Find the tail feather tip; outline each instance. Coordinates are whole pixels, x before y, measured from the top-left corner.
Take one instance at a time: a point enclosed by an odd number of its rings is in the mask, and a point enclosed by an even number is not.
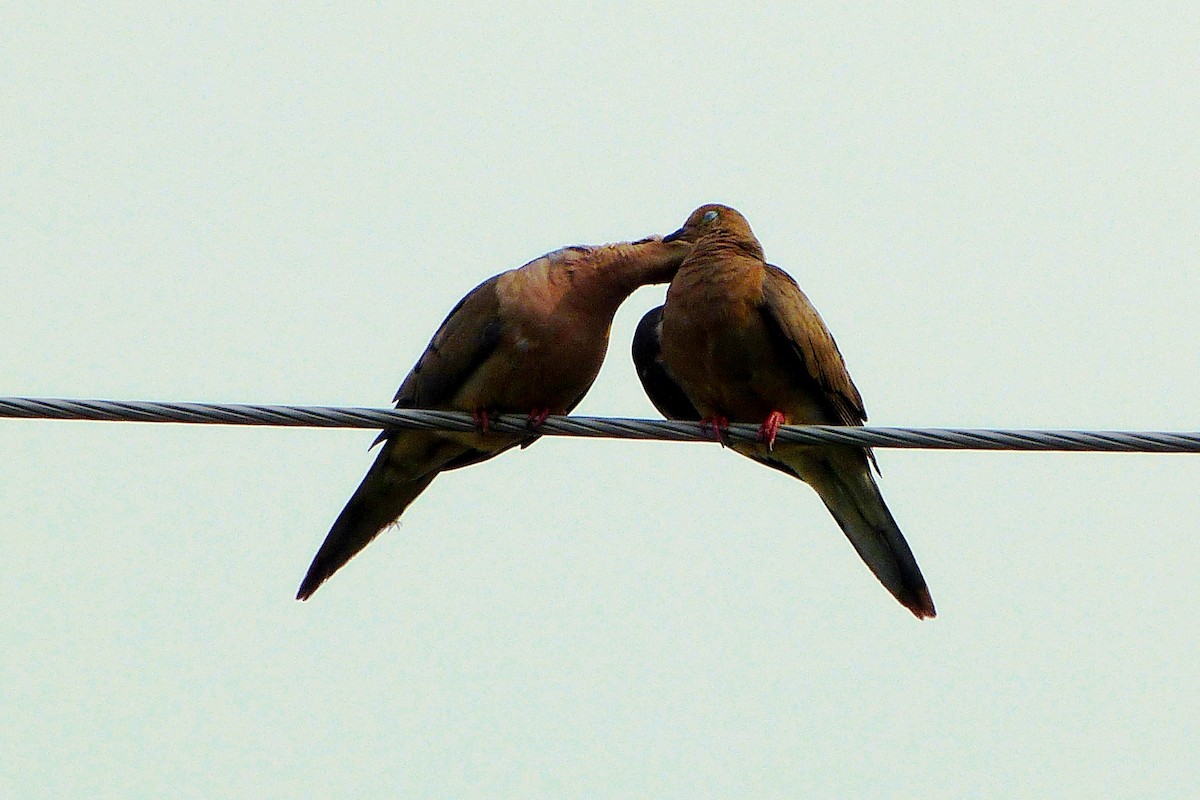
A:
[[[318,576],[311,571],[305,577],[299,587],[296,596],[296,600],[301,601],[306,601],[312,596],[328,576]]]
[[[926,587],[923,586],[915,592],[915,596],[904,601],[904,605],[919,619],[931,619],[936,617],[936,610],[930,592]]]

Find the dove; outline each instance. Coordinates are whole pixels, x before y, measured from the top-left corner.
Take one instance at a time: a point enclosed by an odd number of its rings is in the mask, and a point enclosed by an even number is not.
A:
[[[633,242],[561,248],[487,280],[466,295],[447,316],[393,398],[397,408],[456,410],[473,413],[478,429],[465,433],[394,429],[384,431],[375,442],[383,445],[372,466],[333,524],[298,589],[297,599],[308,599],[320,585],[394,522],[440,473],[485,461],[515,446],[528,446],[537,438],[536,429],[550,414],[566,414],[580,402],[599,372],[607,347],[610,328],[617,308],[637,287],[669,281],[691,247],[683,241],[667,243],[659,236]],[[530,433],[518,436],[488,432],[489,417],[505,413],[528,413]]]
[[[674,380],[663,363],[661,353],[661,335],[663,306],[658,306],[645,314],[636,327],[631,346],[631,354],[637,374],[647,396],[658,411],[667,419],[700,421],[701,416],[680,386]]]
[[[797,283],[784,271],[765,262],[763,249],[743,215],[728,206],[709,204],[694,211],[681,229],[664,237],[666,243],[685,241],[693,247],[668,287],[665,305],[646,313],[635,333],[632,352],[637,372],[651,401],[668,418],[698,420],[720,440],[728,422],[760,423],[758,442],[733,442],[729,446],[742,455],[804,481],[815,490],[864,562],[896,599],[920,619],[936,615],[931,596],[911,550],[882,497],[871,470],[875,458],[868,448],[846,445],[802,445],[774,440],[782,424],[862,425],[867,419],[861,395],[852,381],[832,335]]]

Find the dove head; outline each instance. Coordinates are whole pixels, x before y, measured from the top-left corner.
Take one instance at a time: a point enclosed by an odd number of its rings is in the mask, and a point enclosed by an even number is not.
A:
[[[706,243],[733,245],[752,252],[762,258],[762,248],[745,218],[736,209],[720,204],[707,204],[695,209],[680,229],[664,237],[663,241],[667,242],[680,241],[695,245]]]

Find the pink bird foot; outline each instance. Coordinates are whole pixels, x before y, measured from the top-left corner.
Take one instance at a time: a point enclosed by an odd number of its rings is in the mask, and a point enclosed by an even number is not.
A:
[[[527,426],[531,429],[535,430],[543,425],[551,412],[549,408],[544,408],[538,409],[536,408],[530,411],[527,420]]]
[[[782,412],[774,409],[768,416],[761,426],[758,432],[758,441],[766,443],[769,451],[773,451],[775,441],[779,428],[785,423],[785,418]]]
[[[726,444],[725,435],[728,429],[729,423],[728,418],[721,416],[715,415],[701,420],[700,424],[702,433],[712,435],[714,439],[724,447]]]
[[[482,433],[487,433],[489,429],[490,419],[490,413],[485,409],[478,409],[472,412],[472,417],[476,425]]]

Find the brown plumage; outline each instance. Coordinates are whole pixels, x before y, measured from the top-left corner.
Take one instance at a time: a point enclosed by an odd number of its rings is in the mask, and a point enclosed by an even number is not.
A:
[[[687,407],[672,398],[669,380],[673,380],[699,416],[716,429],[730,421],[761,423],[760,442],[731,444],[737,452],[805,481],[818,493],[858,553],[886,588],[919,618],[936,615],[929,591],[908,545],[883,500],[868,464],[874,459],[868,449],[850,446],[807,446],[773,441],[779,424],[862,425],[866,419],[865,408],[835,342],[816,311],[790,275],[764,261],[763,250],[744,217],[732,208],[713,204],[696,209],[681,229],[663,240],[691,242],[694,246],[670,285],[659,328],[651,318],[639,332],[642,339],[635,354],[643,382],[656,405],[683,417]],[[661,368],[655,365],[660,345]]]
[[[661,335],[663,306],[659,306],[647,312],[636,327],[631,346],[631,354],[637,374],[646,394],[654,406],[664,417],[674,420],[700,420],[701,416],[682,389],[667,370],[661,356]]]
[[[618,307],[638,286],[669,281],[691,247],[682,242],[668,243],[654,236],[637,242],[560,249],[488,280],[472,291],[451,311],[395,395],[396,407],[460,410],[475,413],[482,422],[481,430],[465,433],[401,430],[385,431],[378,440],[384,443],[376,460],[330,530],[299,588],[297,599],[305,599],[400,515],[440,472],[481,462],[517,445],[527,446],[538,437],[535,433],[520,437],[486,432],[487,414],[529,413],[532,429],[548,414],[565,414],[576,406],[593,383],[605,355],[611,323]]]

